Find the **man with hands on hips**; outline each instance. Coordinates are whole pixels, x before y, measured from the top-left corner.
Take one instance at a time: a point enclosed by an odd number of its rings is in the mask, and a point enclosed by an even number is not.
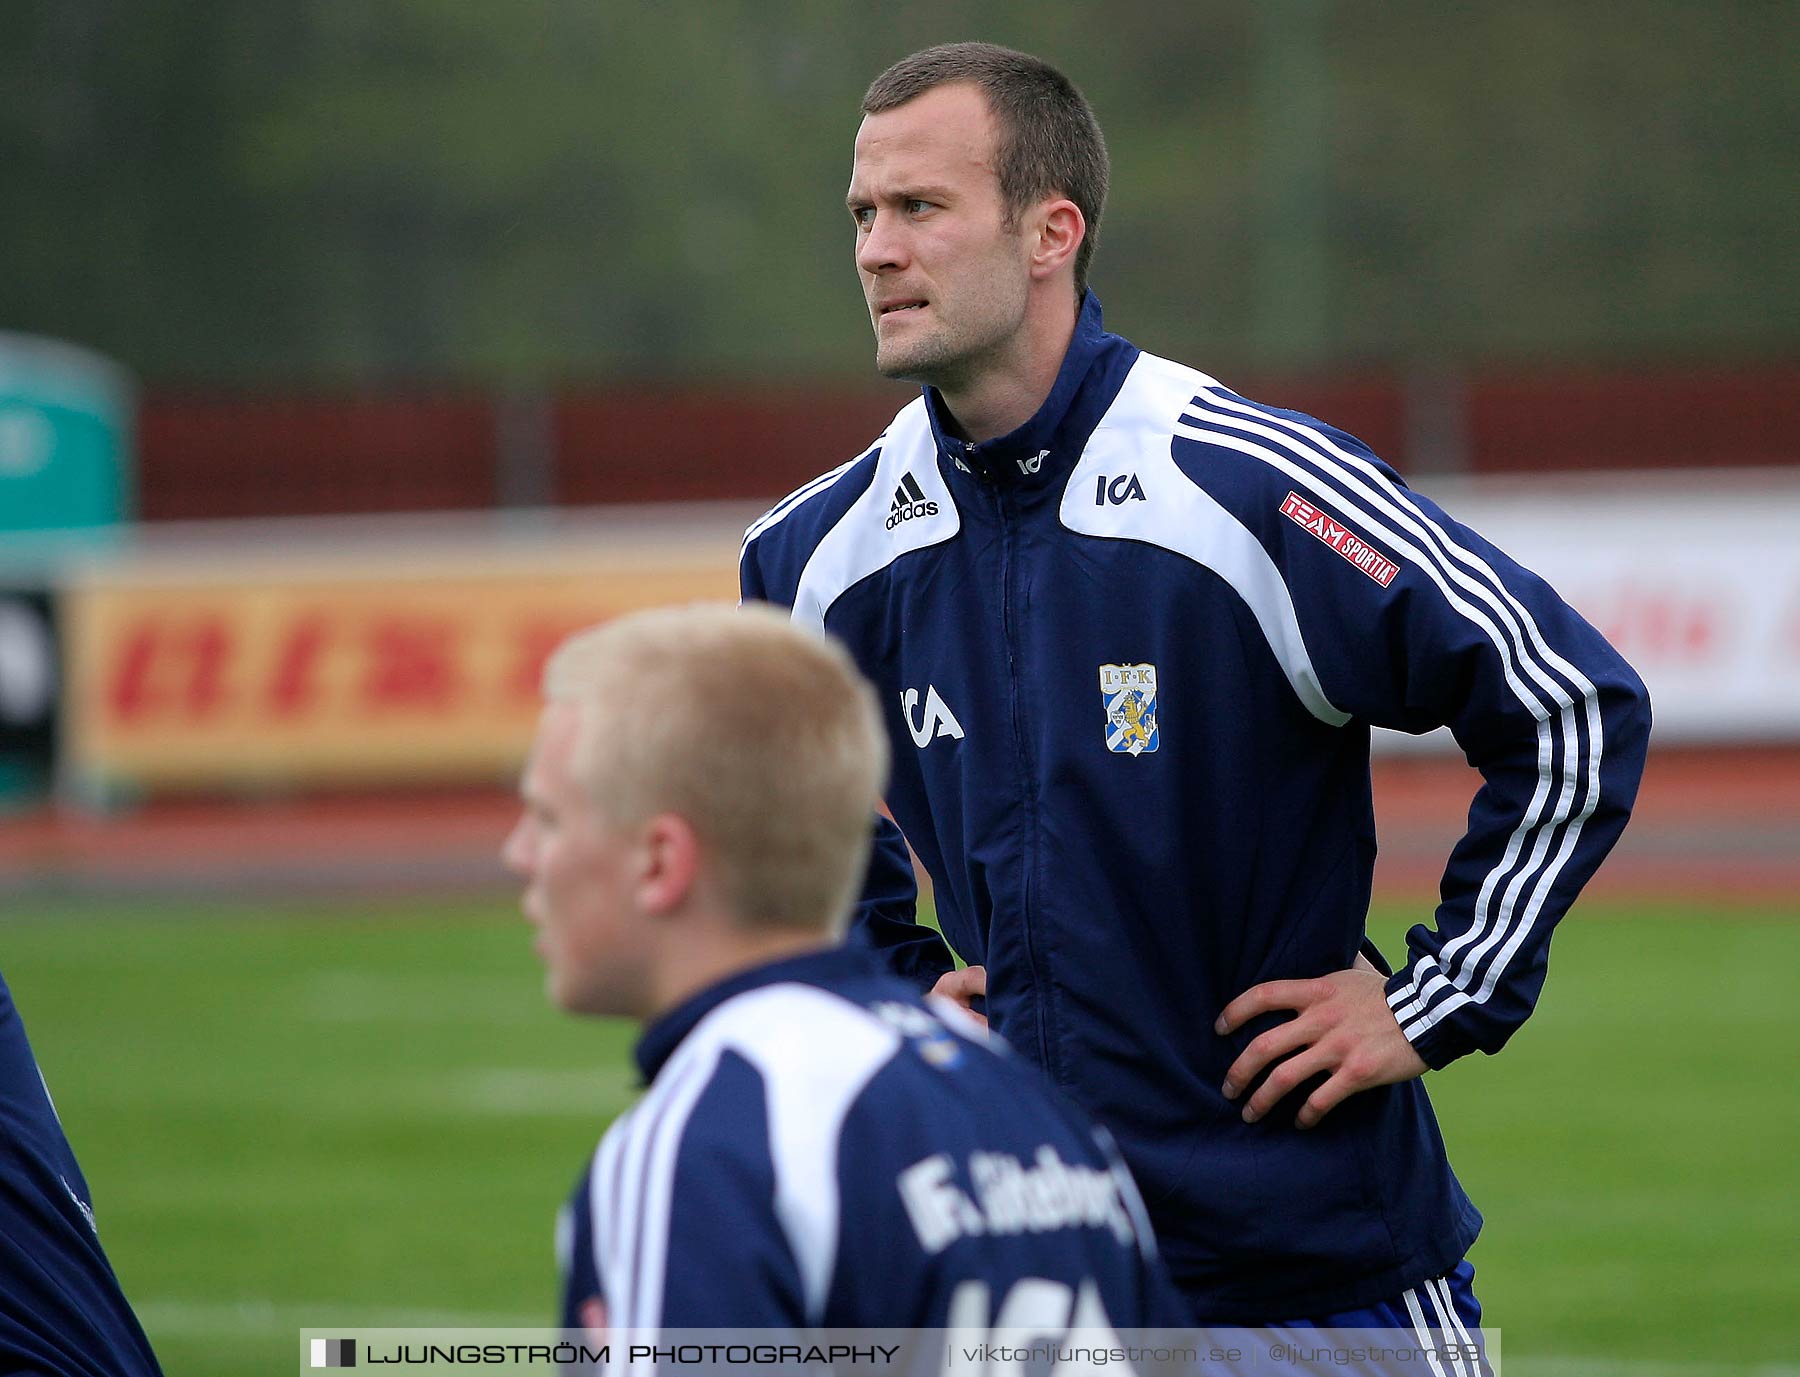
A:
[[[1105,330],[1087,275],[1107,186],[1106,146],[1086,100],[1048,64],[989,44],[954,44],[911,55],[877,78],[864,100],[847,203],[880,372],[925,385],[868,450],[781,501],[746,533],[741,589],[841,638],[877,689],[896,762],[854,931],[914,984],[984,1008],[994,1027],[1112,1130],[1143,1191],[1169,1266],[1200,1322],[1469,1327],[1479,1319],[1465,1256],[1482,1222],[1453,1175],[1420,1075],[1472,1050],[1497,1051],[1536,1003],[1552,929],[1620,834],[1634,798],[1649,731],[1648,697],[1631,667],[1544,582],[1416,492],[1354,437],[1300,414],[1261,404]],[[1364,934],[1376,844],[1368,764],[1372,725],[1419,733],[1447,725],[1484,779],[1445,872],[1436,915],[1409,931],[1405,963],[1390,976]],[[915,923],[908,842],[932,877],[943,938]]]

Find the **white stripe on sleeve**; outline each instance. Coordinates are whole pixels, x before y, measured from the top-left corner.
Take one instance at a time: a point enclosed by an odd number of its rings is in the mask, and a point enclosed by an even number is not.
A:
[[[1442,956],[1416,962],[1412,981],[1389,998],[1408,1036],[1413,1038],[1459,1006],[1488,999],[1510,960],[1533,930],[1550,889],[1573,851],[1583,823],[1597,804],[1601,734],[1596,691],[1587,679],[1547,647],[1534,620],[1484,560],[1455,542],[1376,467],[1312,428],[1267,413],[1226,394],[1206,394],[1179,423],[1196,438],[1239,451],[1270,465],[1365,528],[1432,581],[1452,608],[1481,630],[1499,654],[1505,682],[1538,724],[1538,780],[1528,807],[1480,888],[1469,928],[1446,943]],[[1582,700],[1588,743],[1585,765],[1575,706],[1577,692]],[[1498,956],[1482,971],[1482,962],[1498,948]],[[1561,845],[1550,852],[1565,822]],[[1574,693],[1554,675],[1565,675]]]

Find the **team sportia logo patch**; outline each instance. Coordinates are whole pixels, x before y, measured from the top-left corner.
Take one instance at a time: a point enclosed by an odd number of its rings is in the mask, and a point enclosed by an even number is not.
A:
[[[1400,569],[1399,565],[1376,550],[1341,524],[1290,491],[1280,508],[1281,512],[1310,532],[1383,587],[1389,586]]]
[[[1157,705],[1157,670],[1153,664],[1104,664],[1098,668],[1106,721],[1105,738],[1108,751],[1136,756],[1156,751],[1159,744],[1159,727]]]

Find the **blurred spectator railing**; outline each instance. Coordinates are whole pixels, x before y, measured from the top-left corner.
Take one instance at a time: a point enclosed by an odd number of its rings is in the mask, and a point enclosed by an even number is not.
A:
[[[143,397],[139,439],[141,515],[148,520],[604,504],[672,500],[771,500],[867,447],[910,393],[900,386],[698,388],[664,385],[606,390],[500,394],[443,391],[202,395],[150,391]],[[1403,378],[1228,381],[1248,395],[1306,411],[1358,436],[1404,472],[1493,474],[1664,468],[1741,468],[1800,464],[1800,366],[1731,371],[1462,377],[1424,370]]]

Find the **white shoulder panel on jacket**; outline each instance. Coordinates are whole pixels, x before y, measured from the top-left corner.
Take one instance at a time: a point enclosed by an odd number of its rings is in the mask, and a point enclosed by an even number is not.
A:
[[[1061,522],[1068,530],[1094,537],[1138,541],[1178,553],[1213,571],[1230,584],[1249,608],[1297,697],[1313,716],[1334,727],[1350,720],[1326,698],[1302,637],[1290,592],[1277,566],[1253,533],[1178,467],[1171,450],[1179,418],[1195,394],[1218,384],[1204,374],[1149,354],[1141,354],[1091,438],[1066,487],[1060,509]],[[1123,491],[1140,491],[1144,500],[1109,500],[1109,484]]]
[[[900,1036],[860,1006],[828,992],[802,984],[780,984],[756,990],[727,1002],[695,1031],[737,1051],[758,1068],[765,1086],[770,1156],[776,1182],[776,1211],[797,1261],[809,1316],[821,1317],[837,1257],[840,1222],[838,1148],[843,1122],[854,1101],[900,1047]],[[705,1027],[716,1017],[717,1028]]]
[[[793,619],[822,629],[830,607],[850,587],[893,563],[903,554],[949,540],[960,530],[960,517],[941,473],[923,397],[901,411],[889,428],[872,483],[816,546],[801,574],[794,600]]]

